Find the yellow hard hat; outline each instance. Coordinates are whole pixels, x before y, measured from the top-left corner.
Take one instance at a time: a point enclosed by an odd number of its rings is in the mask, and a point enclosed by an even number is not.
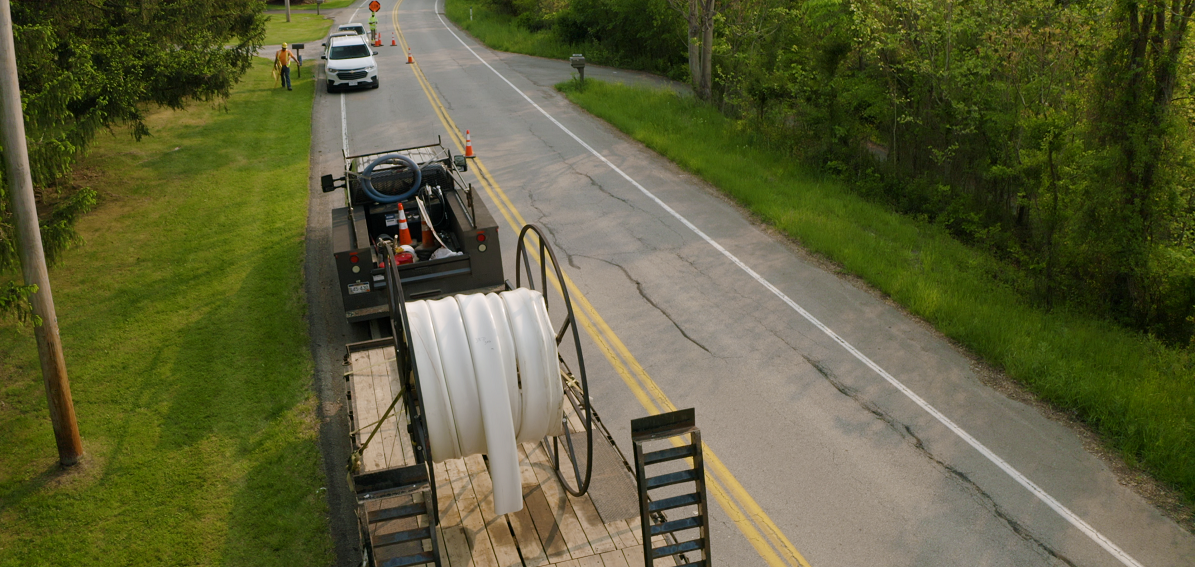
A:
[[[285,43],[282,43],[281,47],[284,49],[288,47],[288,44],[284,42]]]

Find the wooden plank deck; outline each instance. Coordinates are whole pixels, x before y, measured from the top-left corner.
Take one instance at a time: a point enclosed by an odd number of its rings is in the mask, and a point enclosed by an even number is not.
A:
[[[434,466],[440,513],[439,528],[442,564],[454,567],[644,567],[639,519],[604,523],[588,494],[576,498],[568,494],[552,470],[547,452],[540,442],[520,445],[520,472],[522,477],[524,509],[499,517],[494,512],[492,487],[485,459],[480,456],[449,460]],[[351,353],[352,387],[357,444],[363,443],[399,389],[393,348]],[[404,410],[387,419],[363,455],[362,473],[415,463],[406,428],[407,417]],[[382,523],[374,526],[381,534],[397,530]],[[655,565],[675,565],[673,561],[656,560]]]

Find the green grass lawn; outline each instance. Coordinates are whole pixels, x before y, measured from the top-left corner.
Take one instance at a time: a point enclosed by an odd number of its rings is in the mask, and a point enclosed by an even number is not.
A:
[[[325,15],[318,15],[311,13],[295,13],[292,9],[291,22],[286,22],[285,14],[269,14],[266,28],[265,45],[277,45],[284,42],[291,43],[299,43],[315,41],[326,37],[333,21]]]
[[[1173,350],[1100,320],[1059,312],[1048,314],[1027,304],[1010,288],[1001,284],[1011,270],[985,254],[958,243],[940,229],[901,216],[859,198],[837,182],[809,175],[788,158],[758,144],[710,106],[667,92],[589,81],[581,92],[574,81],[557,85],[572,101],[717,187],[802,245],[839,263],[847,272],[858,275],[919,316],[1060,407],[1073,411],[1100,431],[1133,464],[1141,464],[1158,478],[1178,487],[1190,501],[1195,501],[1195,357],[1191,351]]]
[[[342,8],[347,7],[354,3],[357,0],[329,0],[318,6],[318,10],[322,13],[327,10]],[[317,11],[317,5],[313,0],[312,2],[301,4],[291,3],[292,15],[294,10],[306,10]],[[266,7],[270,10],[284,8],[284,6],[277,6],[272,4]]]
[[[301,272],[303,262],[313,84],[309,74],[295,81],[295,91],[274,88],[268,61],[259,60],[224,105],[199,104],[185,111],[155,110],[147,120],[153,135],[137,143],[123,130],[102,135],[77,170],[76,180],[98,190],[101,204],[77,226],[87,244],[67,253],[51,278],[85,454],[80,466],[60,471],[32,331],[9,321],[0,322],[0,559],[0,566],[192,565],[279,566],[329,565],[333,559],[324,497]]]

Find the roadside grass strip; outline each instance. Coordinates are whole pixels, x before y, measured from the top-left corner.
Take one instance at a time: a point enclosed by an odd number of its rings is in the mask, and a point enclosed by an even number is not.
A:
[[[1028,304],[1006,283],[1011,268],[980,251],[962,245],[939,228],[894,213],[853,194],[839,181],[809,175],[788,156],[762,146],[713,108],[670,92],[589,81],[581,91],[573,81],[557,85],[573,102],[724,191],[762,219],[812,251],[826,256],[848,273],[858,275],[916,315],[1021,382],[1052,403],[1079,416],[1106,437],[1131,465],[1143,466],[1157,478],[1178,487],[1189,501],[1195,501],[1195,358],[1190,350],[1172,349],[1106,322],[1059,310],[1049,314]]]
[[[551,29],[531,31],[517,24],[514,16],[497,12],[489,2],[472,3],[455,0],[443,0],[444,12],[448,19],[489,47],[496,50],[557,59],[568,59],[572,53],[585,53],[594,62],[593,54],[597,49],[594,45],[564,43]],[[469,14],[472,9],[472,20]]]
[[[310,42],[322,39],[328,34],[332,21],[327,15],[320,15],[305,13],[296,13],[292,11],[290,23],[286,22],[286,15],[274,13],[268,15],[264,45],[278,45],[284,42],[291,43],[296,43]]]
[[[358,0],[327,0],[318,6],[318,10],[322,13],[329,10],[348,7]],[[304,10],[317,11],[317,4],[313,2],[302,4],[291,4],[292,15],[294,10]],[[271,4],[267,6],[267,10],[276,10],[284,7]]]
[[[273,86],[269,61],[258,59],[226,103],[152,112],[147,121],[153,134],[136,143],[123,129],[101,137],[77,169],[76,180],[99,191],[101,204],[78,224],[86,244],[70,251],[50,274],[85,454],[80,465],[60,472],[32,330],[7,320],[0,326],[0,566],[61,565],[228,565],[281,566],[329,565],[333,560],[317,438],[318,428],[302,282],[313,85],[310,73],[294,80],[294,93]]]

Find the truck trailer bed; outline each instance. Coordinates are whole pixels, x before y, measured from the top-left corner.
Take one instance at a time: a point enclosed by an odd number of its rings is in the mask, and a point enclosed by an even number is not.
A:
[[[597,567],[640,567],[644,565],[639,517],[604,522],[589,494],[574,498],[566,492],[554,474],[549,455],[541,443],[524,443],[519,447],[524,509],[504,516],[495,516],[487,461],[479,455],[434,464],[440,516],[438,531],[442,564],[454,567],[536,567],[540,566]],[[368,343],[350,347],[347,359],[348,409],[355,447],[362,445],[398,392],[399,382],[394,347],[369,348]],[[361,473],[415,464],[407,427],[407,417],[401,401],[362,454]],[[371,540],[426,525],[426,518],[418,519],[423,525],[412,524],[413,519],[373,523],[369,528]],[[365,505],[370,511],[422,501],[422,492],[366,501]],[[576,429],[581,429],[580,421],[566,402],[566,413]],[[655,565],[675,565],[671,558],[657,560]],[[595,434],[594,443],[609,443],[604,437]],[[379,551],[378,564],[386,562],[384,551]]]

